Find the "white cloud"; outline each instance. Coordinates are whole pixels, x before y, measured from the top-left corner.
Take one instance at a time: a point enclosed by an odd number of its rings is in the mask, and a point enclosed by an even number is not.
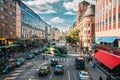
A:
[[[61,1],[59,0],[45,0],[46,2],[51,3],[55,3]]]
[[[63,23],[65,20],[61,18],[57,17],[55,17],[51,19],[51,22],[56,23]]]
[[[56,13],[56,12],[51,6],[47,5],[37,5],[35,6],[29,6],[32,10],[39,14],[43,14]],[[43,8],[40,8],[41,7]]]
[[[60,2],[59,1],[61,0],[30,0],[26,2],[23,2],[27,5],[33,10],[37,13],[44,14],[55,13],[57,12],[53,9],[54,8],[47,3],[53,4],[52,3]]]
[[[64,2],[63,5],[66,9],[66,10],[70,10],[77,11],[79,3],[84,0],[74,0],[71,2]],[[94,0],[90,1],[92,0],[85,0],[87,1],[94,4],[96,2]]]
[[[74,13],[70,11],[63,14],[70,15],[76,15],[76,13]]]

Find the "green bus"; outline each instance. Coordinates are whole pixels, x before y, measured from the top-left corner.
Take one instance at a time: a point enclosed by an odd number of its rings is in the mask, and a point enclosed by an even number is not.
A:
[[[54,54],[55,55],[64,57],[68,56],[67,55],[68,50],[67,47],[63,46],[56,46],[56,48],[55,46],[53,50]]]
[[[46,51],[48,54],[52,54],[56,56],[59,56],[66,57],[67,55],[68,50],[66,46],[63,45],[61,46],[56,45],[56,46],[47,47],[46,45]]]

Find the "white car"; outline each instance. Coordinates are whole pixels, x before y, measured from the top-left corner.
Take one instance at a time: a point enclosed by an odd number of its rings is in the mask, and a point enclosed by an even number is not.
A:
[[[90,75],[89,77],[88,72],[84,71],[80,71],[79,74],[79,76],[80,80],[90,80]]]

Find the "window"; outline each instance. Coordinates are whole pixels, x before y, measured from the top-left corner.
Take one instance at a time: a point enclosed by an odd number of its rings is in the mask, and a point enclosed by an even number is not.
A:
[[[4,8],[2,7],[0,7],[0,11],[4,11]]]
[[[111,24],[111,17],[109,17],[109,24]]]
[[[1,19],[7,20],[8,18],[8,16],[2,15],[1,14]]]
[[[113,0],[113,7],[116,7],[116,0]]]
[[[118,19],[120,22],[120,12],[118,15]],[[119,1],[120,1],[120,0],[119,0]]]
[[[113,22],[116,22],[116,15],[114,15],[113,18]]]
[[[7,1],[4,0],[0,0],[0,3],[5,4],[7,4]]]
[[[107,17],[106,19],[106,25],[107,23]]]
[[[10,32],[11,35],[13,35],[13,32]]]
[[[10,3],[10,8],[15,10],[17,8],[11,4]]]
[[[90,39],[86,39],[85,42],[88,43],[90,42]]]
[[[120,5],[120,0],[118,2]]]
[[[0,11],[5,12],[7,13],[8,11],[6,8],[0,7]]]
[[[0,3],[4,3],[4,0],[0,0]]]

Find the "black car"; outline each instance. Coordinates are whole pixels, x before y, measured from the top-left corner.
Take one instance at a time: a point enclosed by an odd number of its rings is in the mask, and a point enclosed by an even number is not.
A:
[[[34,58],[34,54],[30,53],[31,54],[28,54],[26,59],[28,59],[29,60]]]
[[[38,71],[38,76],[46,76],[50,73],[50,69],[49,66],[41,66],[39,70]]]
[[[57,65],[58,65],[58,61],[54,59],[52,59],[51,62],[51,66],[53,66],[53,67]]]
[[[64,70],[63,65],[56,65],[55,69],[54,74],[57,74],[55,75],[59,74],[63,75],[64,74]]]
[[[35,50],[34,52],[33,50],[34,55],[38,55],[39,54],[39,50]]]
[[[16,67],[17,66],[21,66],[20,65],[24,64],[25,60],[22,58],[18,58],[15,62]]]

